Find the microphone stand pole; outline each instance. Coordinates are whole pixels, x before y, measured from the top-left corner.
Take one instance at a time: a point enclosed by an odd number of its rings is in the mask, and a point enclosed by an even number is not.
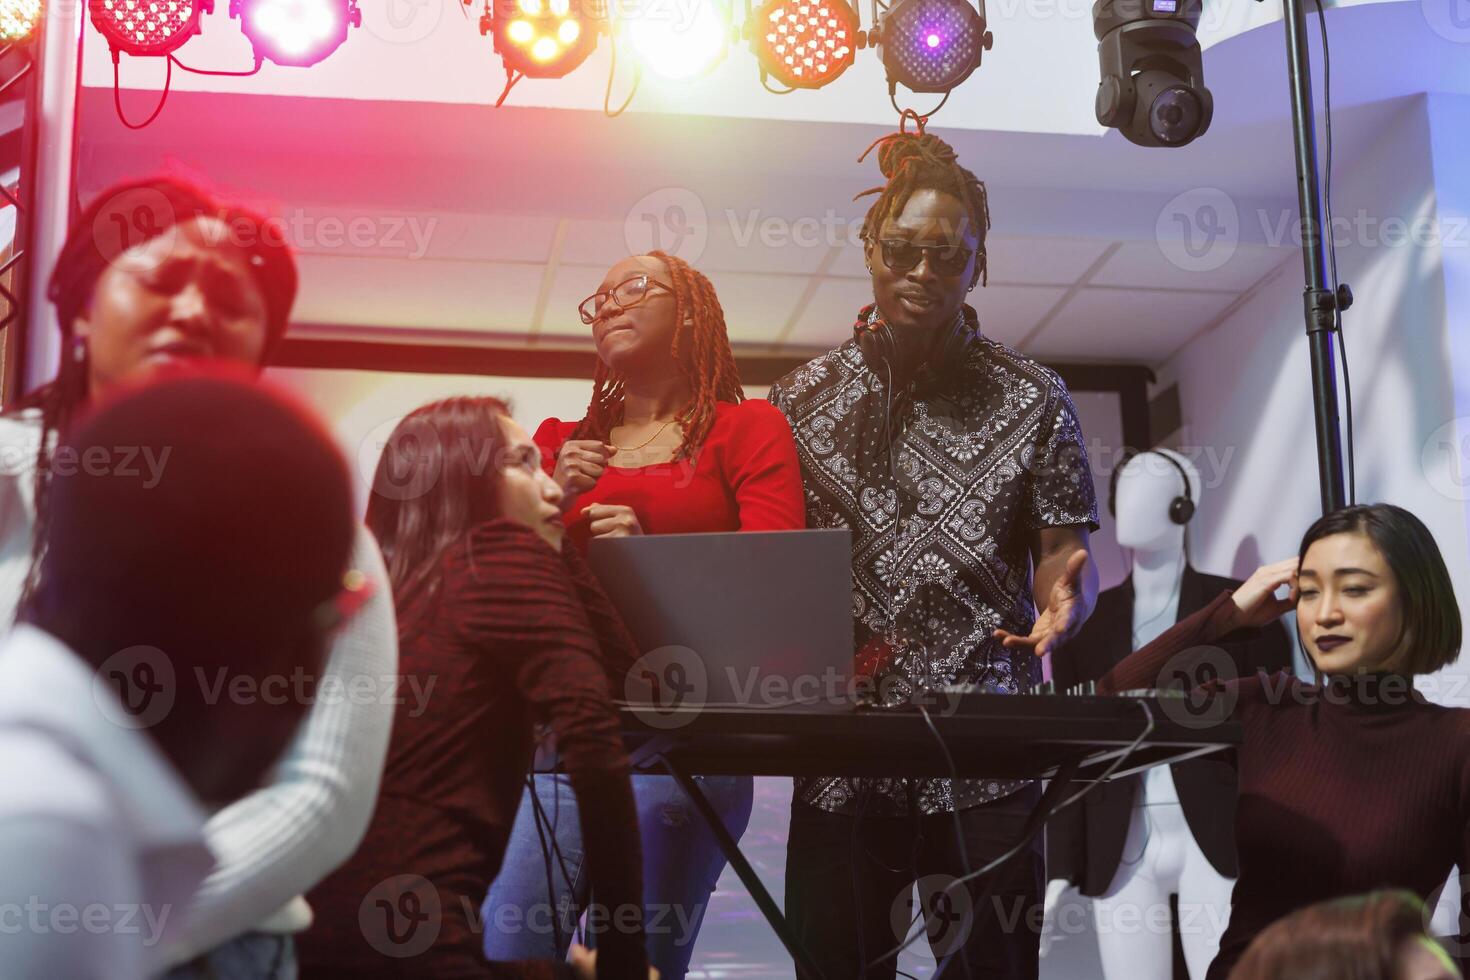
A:
[[[1338,309],[1345,310],[1351,305],[1351,292],[1343,285],[1335,295],[1327,279],[1323,216],[1323,201],[1319,182],[1317,149],[1304,0],[1283,0],[1297,177],[1297,188],[1302,224],[1302,256],[1306,274],[1305,317],[1310,353],[1321,503],[1324,514],[1345,506],[1344,472],[1333,339]]]

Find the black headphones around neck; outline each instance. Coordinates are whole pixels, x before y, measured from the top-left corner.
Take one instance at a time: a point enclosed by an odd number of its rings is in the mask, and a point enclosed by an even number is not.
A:
[[[927,357],[921,357],[899,341],[891,326],[878,314],[876,306],[872,309],[875,315],[858,321],[854,326],[854,337],[870,369],[878,373],[885,364],[891,372],[894,385],[900,387],[913,379],[926,362],[936,374],[942,374],[960,365],[967,349],[976,335],[976,329],[967,308],[962,309],[937,346]]]
[[[1188,476],[1182,465],[1174,458],[1166,453],[1155,450],[1136,451],[1131,449],[1125,451],[1118,464],[1114,469],[1110,478],[1108,501],[1108,512],[1116,518],[1116,489],[1122,471],[1129,461],[1138,456],[1151,454],[1166,459],[1179,474],[1182,482],[1183,494],[1175,497],[1169,504],[1168,515],[1172,523],[1183,526],[1189,523],[1195,513],[1196,505],[1190,496]]]

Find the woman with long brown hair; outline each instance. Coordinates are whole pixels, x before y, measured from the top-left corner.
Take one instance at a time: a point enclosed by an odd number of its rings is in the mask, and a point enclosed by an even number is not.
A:
[[[640,918],[640,851],[626,760],[609,694],[609,678],[622,675],[637,655],[622,623],[575,550],[564,546],[560,488],[542,471],[540,451],[496,399],[461,397],[425,405],[402,420],[388,441],[375,474],[366,523],[382,544],[395,597],[400,634],[402,685],[377,809],[363,844],[351,860],[310,894],[318,924],[300,941],[303,978],[506,977],[595,976],[586,951],[578,949],[574,969],[553,962],[486,963],[472,912],[499,869],[532,751],[532,721],[548,722],[586,818],[581,826],[598,901],[618,928],[600,936],[596,978],[647,976]]]
[[[578,310],[592,332],[599,356],[591,401],[583,417],[575,421],[545,420],[535,437],[564,496],[563,503],[570,539],[583,549],[592,538],[644,534],[804,529],[805,523],[801,479],[790,427],[782,415],[765,401],[745,401],[720,304],[711,281],[677,256],[655,252],[618,261]],[[504,872],[484,902],[485,948],[490,956],[556,956],[566,948],[587,894],[574,811],[559,777],[538,776],[522,803]],[[684,977],[705,910],[725,862],[712,834],[669,776],[639,775],[633,778],[643,845],[644,904],[650,962],[669,980]],[[751,777],[697,777],[733,837],[743,834],[754,802]],[[544,913],[540,929],[496,930],[496,915],[510,908],[532,908]]]

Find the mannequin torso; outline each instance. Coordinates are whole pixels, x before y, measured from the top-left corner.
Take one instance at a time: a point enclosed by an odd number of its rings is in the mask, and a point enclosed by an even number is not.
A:
[[[1200,979],[1217,950],[1228,916],[1232,879],[1219,873],[1205,856],[1189,827],[1170,766],[1150,768],[1135,786],[1125,837],[1109,886],[1094,893],[1093,912],[1103,976],[1109,980],[1170,980],[1175,974],[1170,908],[1170,895],[1178,895],[1178,923],[1189,974]],[[1130,550],[1130,580],[1114,592],[1123,595],[1131,591],[1130,603],[1114,615],[1117,641],[1136,651],[1177,623],[1186,590],[1186,526],[1200,487],[1199,476],[1186,458],[1159,450],[1132,457],[1118,472],[1112,496],[1118,545]],[[1056,905],[1067,882],[1058,877],[1048,888],[1049,905]],[[1139,917],[1164,927],[1124,928],[1126,920]]]
[[[1177,620],[1185,563],[1184,526],[1172,525],[1166,530],[1160,529],[1159,537],[1169,539],[1169,546],[1134,552],[1132,568],[1132,582],[1134,594],[1131,649],[1136,651],[1174,625]],[[1144,774],[1137,804],[1147,806],[1166,804],[1178,805],[1178,798],[1170,768],[1166,766],[1155,766]]]

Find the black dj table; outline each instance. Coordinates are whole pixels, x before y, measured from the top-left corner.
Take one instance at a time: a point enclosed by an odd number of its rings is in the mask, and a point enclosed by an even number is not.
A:
[[[1021,839],[1030,839],[1066,798],[1087,784],[1124,777],[1157,766],[1230,750],[1242,740],[1240,725],[1220,715],[1216,704],[1179,693],[1150,691],[1111,696],[1044,694],[1000,695],[953,687],[923,695],[922,703],[883,708],[834,703],[776,706],[685,704],[669,707],[623,704],[617,709],[634,770],[670,772],[705,819],[730,863],[806,977],[821,977],[791,933],[780,911],[693,777],[699,775],[947,777],[1047,780],[1051,781]],[[553,755],[538,762],[538,770],[557,771]]]

